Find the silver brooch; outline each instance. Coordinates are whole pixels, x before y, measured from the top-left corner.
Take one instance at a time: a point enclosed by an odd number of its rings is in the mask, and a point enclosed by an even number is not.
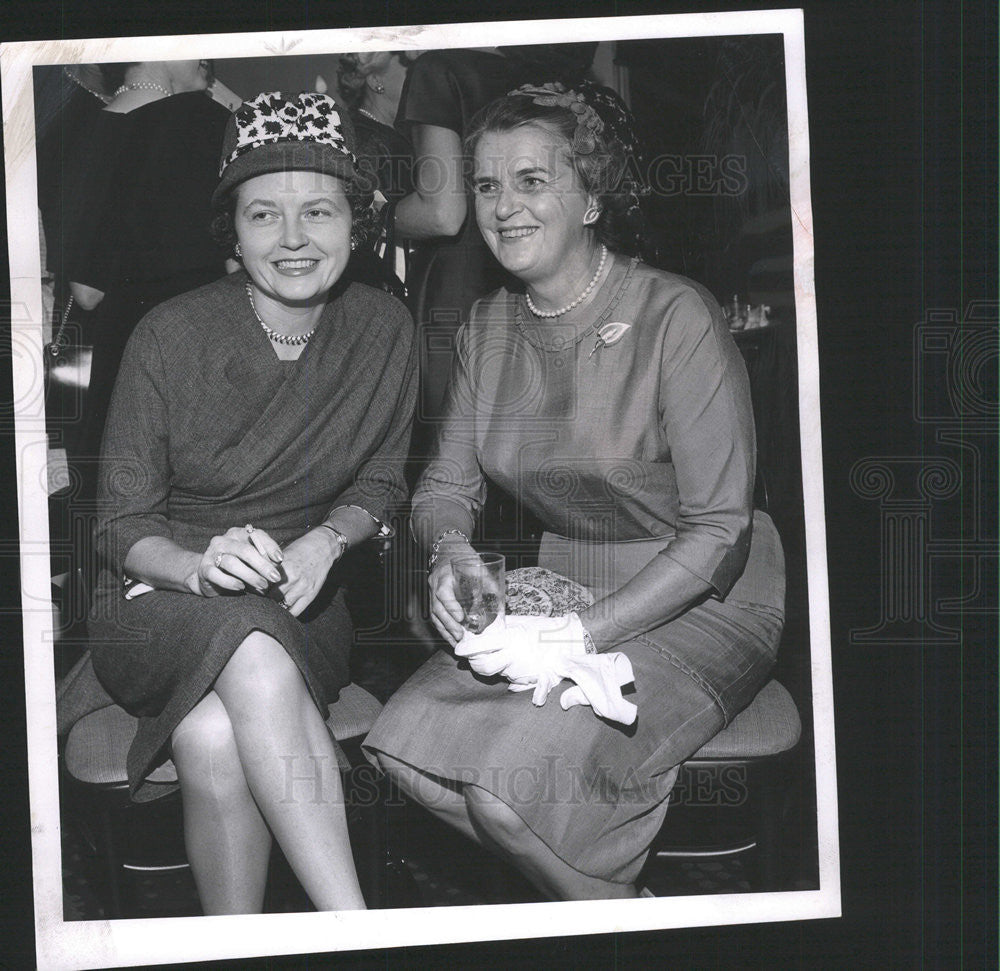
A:
[[[621,340],[632,325],[624,322],[609,322],[598,329],[597,336],[594,346],[588,356],[588,360],[600,349],[606,347],[610,347],[617,343]]]

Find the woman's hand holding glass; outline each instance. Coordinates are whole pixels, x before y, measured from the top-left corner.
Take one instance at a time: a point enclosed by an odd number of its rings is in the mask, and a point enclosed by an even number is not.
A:
[[[437,559],[428,575],[430,595],[431,619],[438,632],[454,648],[467,632],[463,624],[466,613],[459,601],[455,577],[450,563],[454,557],[462,555],[475,555],[475,551],[465,540],[453,534],[439,541],[440,548]]]

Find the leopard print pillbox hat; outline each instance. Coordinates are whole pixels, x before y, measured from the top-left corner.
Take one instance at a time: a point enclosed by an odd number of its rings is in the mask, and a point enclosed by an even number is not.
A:
[[[356,141],[353,126],[347,113],[329,95],[317,93],[286,95],[279,92],[265,92],[243,103],[228,121],[224,136],[220,167],[220,181],[211,199],[215,208],[223,208],[230,193],[237,185],[251,178],[268,173],[295,170],[315,171],[349,180],[363,191],[371,191],[367,176],[358,167],[355,151]]]

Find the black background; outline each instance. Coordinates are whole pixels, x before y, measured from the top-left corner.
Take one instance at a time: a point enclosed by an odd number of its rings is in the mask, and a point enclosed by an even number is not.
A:
[[[881,568],[877,503],[860,499],[850,486],[849,471],[858,459],[873,456],[933,457],[937,448],[913,417],[913,330],[932,309],[964,310],[971,301],[990,301],[996,328],[996,167],[997,15],[995,2],[907,3],[807,3],[805,21],[836,721],[844,915],[842,919],[373,952],[239,962],[239,967],[401,967],[423,965],[646,967],[661,962],[681,967],[990,965],[996,953],[997,615],[966,615],[958,644],[850,645],[850,632],[879,620]],[[4,5],[4,41],[160,34],[687,12],[697,7],[673,3],[506,2],[502,8],[451,2],[232,2],[25,2]],[[23,968],[34,964],[20,627],[17,616],[16,505],[12,436],[4,425],[2,490],[4,635],[0,647],[2,699],[2,829],[7,846],[0,965]],[[936,522],[938,531],[958,537],[969,510],[957,504],[954,522]],[[987,467],[982,485],[996,511],[994,469]],[[10,357],[3,351],[0,378],[9,402]],[[780,4],[719,4],[718,9],[767,9]],[[996,392],[995,357],[986,378]]]

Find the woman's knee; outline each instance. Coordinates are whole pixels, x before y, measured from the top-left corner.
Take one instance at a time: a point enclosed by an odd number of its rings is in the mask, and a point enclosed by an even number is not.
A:
[[[278,640],[260,631],[252,631],[238,646],[217,679],[217,685],[221,688],[226,706],[230,707],[235,701],[240,701],[252,711],[267,711],[272,704],[288,703],[298,699],[306,690],[305,682],[297,666]]]
[[[426,773],[404,762],[379,752],[379,765],[399,791],[412,801],[417,803],[439,818],[469,834],[469,818],[463,794],[465,788],[462,784]]]
[[[428,808],[437,808],[438,803],[461,801],[460,788],[457,784],[448,784],[447,780],[439,779],[380,751],[378,757],[380,767],[398,789],[414,801]]]
[[[468,814],[474,825],[481,828],[492,838],[504,846],[512,846],[526,838],[531,832],[528,826],[514,810],[493,793],[474,785],[466,785],[463,791]]]
[[[172,755],[183,785],[197,784],[199,780],[211,780],[213,785],[225,784],[231,775],[234,782],[242,782],[242,771],[232,725],[226,710],[214,692],[210,692],[179,724],[171,736]]]

